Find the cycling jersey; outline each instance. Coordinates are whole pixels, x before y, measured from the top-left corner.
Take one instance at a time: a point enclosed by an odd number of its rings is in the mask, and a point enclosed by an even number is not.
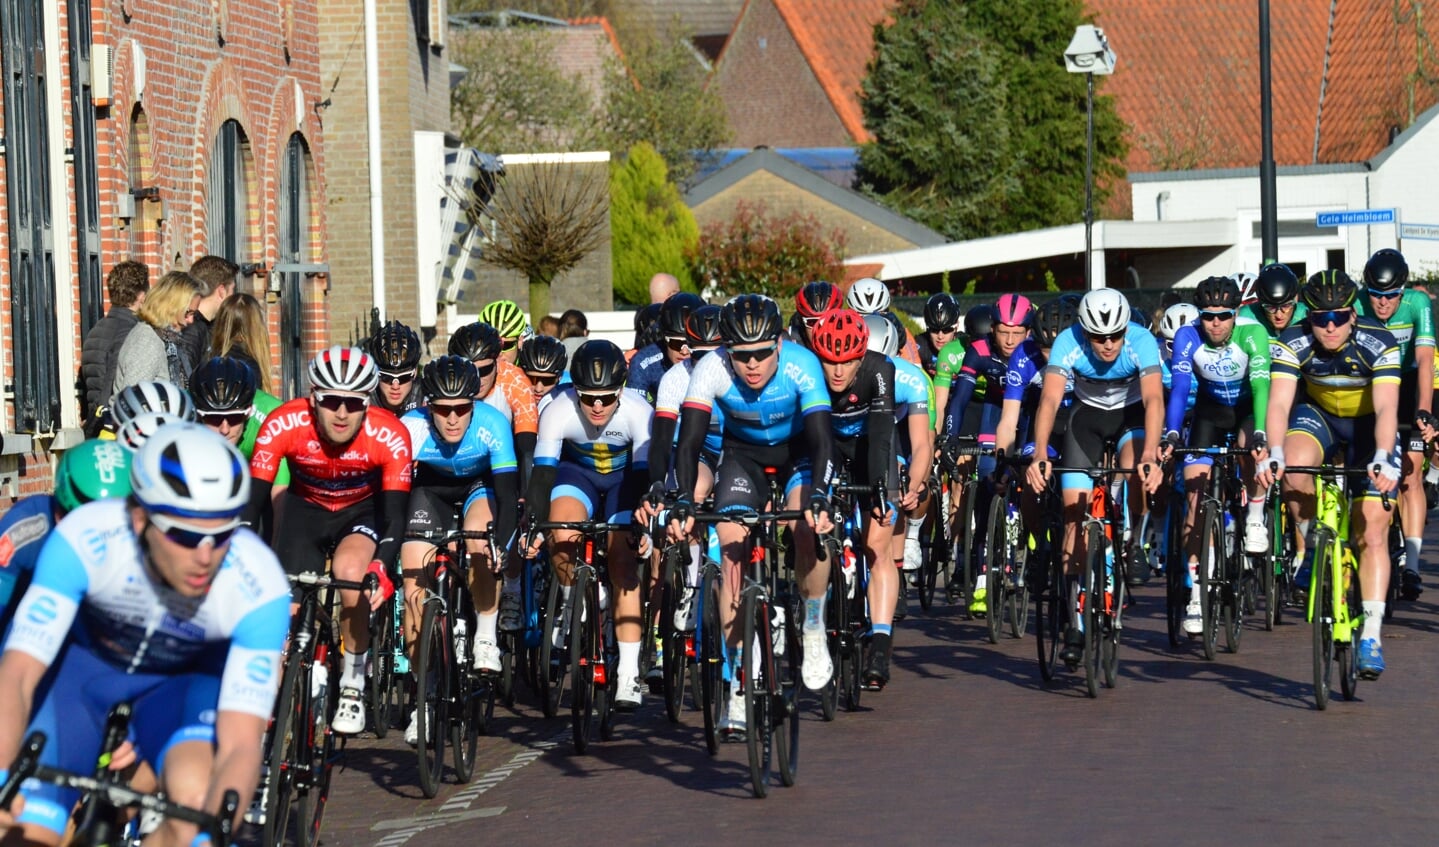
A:
[[[1350,417],[1374,413],[1370,384],[1402,382],[1398,345],[1388,331],[1370,319],[1356,316],[1350,338],[1339,350],[1331,353],[1320,349],[1312,334],[1308,320],[1286,330],[1280,337],[1279,352],[1272,364],[1271,372],[1274,379],[1300,380],[1306,388],[1310,401],[1335,417]]]
[[[947,432],[955,432],[965,413],[971,399],[977,392],[982,405],[998,408],[1002,402],[1004,390],[1007,382],[1008,358],[1000,354],[988,336],[975,341],[966,352],[945,411]],[[997,419],[997,413],[987,416],[986,424],[981,426],[981,435],[992,435]]]
[[[497,473],[516,472],[517,464],[509,423],[499,411],[485,404],[475,403],[470,423],[458,443],[447,443],[435,433],[428,408],[423,406],[408,413],[401,419],[408,431],[415,465],[413,485],[440,484]]]
[[[1238,317],[1230,339],[1224,344],[1216,347],[1205,342],[1202,328],[1193,322],[1182,327],[1176,333],[1172,362],[1173,383],[1166,409],[1166,431],[1179,432],[1182,428],[1191,390],[1191,383],[1197,384],[1200,397],[1206,402],[1232,408],[1247,405],[1260,410],[1267,408],[1270,378],[1269,339],[1260,324]]]
[[[255,441],[266,417],[282,404],[277,397],[266,392],[257,390],[254,399],[249,419],[236,447],[246,459],[252,459]],[[276,487],[285,487],[289,485],[290,477],[288,462],[281,460],[273,482]]]
[[[889,357],[895,368],[895,418],[897,424],[902,424],[909,416],[922,415],[926,417],[931,428],[934,426],[936,415],[933,383],[921,367],[899,357]],[[907,438],[907,427],[901,426],[899,433],[902,440]]]
[[[886,480],[892,463],[890,451],[893,444],[894,426],[895,367],[884,354],[868,351],[860,360],[850,385],[841,392],[830,390],[831,424],[839,451],[853,463],[859,463],[858,446],[865,445],[865,464],[861,467],[853,467],[856,484],[871,484]]]
[[[664,482],[669,474],[674,444],[678,434],[677,424],[689,382],[696,360],[689,357],[667,371],[657,387],[654,408],[654,424],[650,454],[650,476],[652,482]],[[713,457],[718,455],[722,448],[723,412],[714,408],[704,442],[704,451]]]
[[[627,510],[637,502],[648,480],[648,456],[653,410],[642,394],[632,389],[622,389],[613,417],[601,428],[594,427],[580,406],[576,389],[572,386],[554,391],[557,399],[547,407],[541,423],[527,505],[541,521],[547,519],[550,502],[562,496],[572,496],[587,502],[593,516],[599,499],[609,503],[604,516],[612,521],[621,508]]]
[[[654,402],[658,386],[669,366],[664,347],[659,344],[651,344],[639,349],[629,364],[626,386],[643,394],[647,401]]]
[[[935,365],[934,382],[937,388],[949,389],[959,374],[968,349],[969,344],[967,340],[961,336],[958,336],[947,344],[937,354]]]
[[[1270,320],[1268,311],[1257,303],[1241,306],[1237,313],[1239,318],[1252,320],[1259,324],[1271,339],[1276,338],[1282,331],[1275,328]],[[1295,306],[1288,327],[1294,326],[1307,315],[1307,306],[1300,300]]]
[[[916,336],[919,359],[919,365],[932,379],[935,375],[938,362],[939,350],[934,344],[932,332],[927,331]]]
[[[1119,356],[1112,363],[1099,360],[1082,328],[1076,324],[1060,334],[1055,341],[1044,373],[1058,373],[1072,380],[1076,400],[1083,405],[1110,410],[1142,403],[1140,381],[1144,376],[1161,373],[1161,362],[1157,343],[1151,333],[1134,323],[1129,323]]]
[[[1368,296],[1361,295],[1355,303],[1356,315],[1368,318],[1388,330],[1393,337],[1399,349],[1402,371],[1407,372],[1417,368],[1415,353],[1417,347],[1435,348],[1435,339],[1431,302],[1428,296],[1416,290],[1408,289],[1403,292],[1398,307],[1388,320],[1381,321],[1375,316]]]
[[[275,480],[281,460],[288,460],[291,467],[291,495],[335,511],[363,502],[382,491],[409,491],[411,477],[411,456],[408,429],[389,412],[371,407],[365,413],[365,419],[356,436],[345,445],[332,445],[320,435],[311,417],[310,399],[301,397],[286,402],[268,415],[256,442],[250,465],[254,481],[269,484]]]
[[[55,524],[59,507],[53,495],[39,494],[23,498],[15,503],[0,519],[0,611],[0,631],[9,623],[14,603],[23,591],[34,568],[44,541]]]
[[[489,393],[477,399],[500,411],[511,424],[513,431],[516,435],[536,433],[538,424],[537,408],[530,382],[520,368],[503,360],[495,360],[497,371],[495,381]],[[519,452],[524,452],[517,437],[516,445]]]

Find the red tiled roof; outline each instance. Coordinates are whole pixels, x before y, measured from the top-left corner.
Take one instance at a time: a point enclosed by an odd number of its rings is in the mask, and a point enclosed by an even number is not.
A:
[[[860,85],[873,49],[873,26],[887,18],[893,0],[772,0],[834,107],[842,123],[857,143],[867,142],[872,138],[864,126],[860,103]]]

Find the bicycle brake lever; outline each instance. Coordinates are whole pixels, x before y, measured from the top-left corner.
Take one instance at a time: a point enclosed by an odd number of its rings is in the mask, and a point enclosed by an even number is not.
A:
[[[4,783],[0,787],[0,809],[8,809],[17,795],[23,781],[33,775],[38,768],[40,755],[46,743],[47,737],[43,732],[35,731],[26,737]]]

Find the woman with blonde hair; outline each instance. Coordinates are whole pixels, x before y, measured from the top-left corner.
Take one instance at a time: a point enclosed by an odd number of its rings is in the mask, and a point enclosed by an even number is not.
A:
[[[139,321],[126,336],[117,356],[112,395],[131,385],[150,380],[169,381],[182,388],[186,387],[194,363],[189,362],[179,342],[181,330],[192,321],[202,292],[202,284],[185,271],[172,271],[165,274],[151,290],[137,312]]]
[[[270,393],[270,350],[268,330],[263,306],[254,296],[244,293],[236,293],[226,298],[221,304],[212,322],[211,355],[232,357],[247,362],[256,373],[258,386],[261,391]]]

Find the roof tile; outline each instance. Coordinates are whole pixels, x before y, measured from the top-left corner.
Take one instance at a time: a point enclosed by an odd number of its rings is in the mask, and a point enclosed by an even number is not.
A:
[[[887,17],[893,0],[772,0],[832,103],[842,123],[858,144],[869,141],[871,136],[864,126],[860,102],[860,88],[873,47],[873,27]]]

